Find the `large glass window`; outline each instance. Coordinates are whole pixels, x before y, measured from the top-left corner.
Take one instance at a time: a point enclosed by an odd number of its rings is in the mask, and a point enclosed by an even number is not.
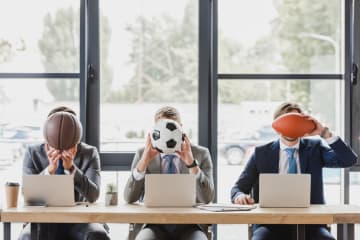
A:
[[[227,0],[219,2],[219,56],[218,60],[219,72],[224,73],[341,73],[343,68],[343,62],[340,57],[342,53],[342,39],[343,19],[342,9],[343,2],[339,0],[331,1],[324,0],[314,1],[309,0],[291,1],[280,1],[258,0],[253,1],[243,0]]]
[[[197,142],[198,130],[198,45],[198,2],[185,0],[176,1],[157,0],[153,1],[135,0],[117,8],[116,1],[100,1],[101,79],[100,139],[100,151],[133,151],[144,145],[144,138],[153,125],[154,113],[160,106],[169,105],[176,107],[180,111],[185,132],[189,135],[193,142]]]
[[[0,0],[1,7],[0,12],[0,72],[33,73],[49,72],[53,73],[58,72],[62,73],[69,72],[79,72],[79,13],[80,1],[67,0],[63,1],[57,1],[37,0],[33,1],[11,0]]]
[[[255,147],[278,138],[271,125],[275,108],[284,101],[290,101],[298,103],[302,106],[306,113],[311,114],[325,124],[337,134],[343,137],[344,129],[344,80],[339,74],[344,74],[344,25],[343,0],[329,2],[323,0],[314,2],[309,0],[293,1],[269,1],[265,0],[247,1],[224,0],[218,2],[218,70],[219,74],[218,95],[218,202],[229,202],[229,191],[241,173]],[[341,203],[340,182],[340,170],[325,168],[323,172],[325,187],[325,197],[328,203]],[[236,239],[240,236],[247,236],[247,227],[236,225],[219,225],[218,230],[220,239]],[[280,79],[271,79],[275,76]]]
[[[219,83],[218,119],[219,124],[218,137],[218,202],[230,202],[229,194],[230,190],[240,175],[256,146],[267,143],[278,138],[278,136],[272,128],[273,113],[277,106],[284,101],[291,101],[298,102],[302,107],[306,113],[311,115],[328,126],[336,134],[342,136],[343,129],[343,118],[344,114],[340,99],[344,98],[341,85],[343,82],[339,80],[325,80],[321,81],[305,80],[300,81],[296,80],[251,80],[233,81],[221,80]],[[325,187],[325,198],[327,202],[331,204],[340,203],[340,170],[325,168],[323,172]],[[247,229],[239,226],[223,225],[219,225],[219,233],[222,239],[234,239],[236,238],[227,237],[226,233],[243,231],[240,236],[246,235]],[[326,94],[322,93],[326,88]]]

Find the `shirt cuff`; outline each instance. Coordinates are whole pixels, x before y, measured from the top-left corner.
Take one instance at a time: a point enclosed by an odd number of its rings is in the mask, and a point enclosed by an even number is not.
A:
[[[200,179],[201,175],[201,169],[199,168],[197,173],[195,175],[197,180]]]
[[[46,167],[43,172],[45,176],[46,175],[50,175],[48,168],[49,167]]]
[[[334,143],[335,142],[339,139],[339,136],[335,136],[337,135],[333,136],[329,138],[325,139],[326,141],[329,145]]]
[[[75,173],[75,165],[73,169],[72,167],[72,170],[70,170],[64,169],[65,176],[66,175],[74,175]]]
[[[138,171],[137,168],[134,168],[132,172],[133,177],[136,181],[140,181],[140,180],[144,179],[145,175],[145,171],[141,172]]]

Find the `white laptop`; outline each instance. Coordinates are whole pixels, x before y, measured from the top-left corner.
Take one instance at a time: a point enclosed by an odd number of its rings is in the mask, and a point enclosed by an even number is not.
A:
[[[311,174],[260,174],[259,185],[259,207],[310,207],[310,196]]]
[[[30,206],[73,206],[75,205],[74,186],[74,181],[73,176],[69,175],[23,175],[23,188],[24,204]]]
[[[145,174],[145,186],[144,205],[148,207],[190,207],[195,205],[196,197],[196,176],[193,174]]]

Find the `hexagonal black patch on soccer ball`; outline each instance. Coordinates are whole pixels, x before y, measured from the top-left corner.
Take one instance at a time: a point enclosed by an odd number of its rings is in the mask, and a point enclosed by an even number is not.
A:
[[[176,125],[173,123],[170,122],[166,124],[166,128],[170,130],[171,131],[173,131],[177,129]]]
[[[156,130],[154,130],[152,134],[152,138],[156,141],[156,140],[160,139],[160,131]]]
[[[175,140],[171,139],[166,142],[166,146],[169,148],[174,148],[176,146],[177,142]]]

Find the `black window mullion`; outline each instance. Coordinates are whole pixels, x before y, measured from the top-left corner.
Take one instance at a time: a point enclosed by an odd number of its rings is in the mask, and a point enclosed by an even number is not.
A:
[[[82,105],[81,119],[85,122],[84,136],[83,140],[87,143],[96,147],[99,148],[100,139],[100,72],[99,27],[99,0],[87,1],[83,0],[81,5],[83,9],[81,13],[83,19],[82,23],[84,24],[81,31],[85,39],[81,39],[84,45],[83,50],[81,54],[84,58],[84,62],[81,66],[82,71],[81,78],[81,87],[83,87],[81,95]]]
[[[17,78],[21,79],[28,78],[69,78],[80,78],[80,73],[0,73],[0,78],[8,78],[6,79],[13,78]]]
[[[233,80],[244,79],[249,80],[253,79],[260,80],[266,79],[267,80],[272,80],[291,79],[301,80],[304,79],[312,79],[317,80],[315,79],[324,80],[341,80],[345,77],[344,76],[343,74],[221,74],[221,73],[217,75],[217,76],[219,80]]]

